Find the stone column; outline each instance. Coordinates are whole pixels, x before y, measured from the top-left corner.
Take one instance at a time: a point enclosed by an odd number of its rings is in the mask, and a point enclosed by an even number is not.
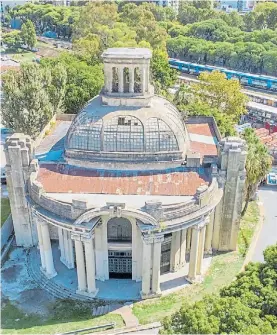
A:
[[[186,245],[187,233],[187,229],[183,229],[181,232],[181,236],[180,249],[180,266],[183,267],[186,263]]]
[[[214,216],[214,212],[212,212],[208,218],[206,231],[205,244],[204,250],[206,254],[212,254],[212,238],[213,232]]]
[[[145,66],[143,66],[140,68],[141,72],[141,88],[142,94],[144,94],[146,90],[146,71]]]
[[[73,269],[75,267],[74,262],[74,257],[73,246],[73,242],[70,236],[70,232],[68,232],[68,238],[69,236],[68,241],[68,267],[69,269]]]
[[[108,280],[109,278],[108,256],[107,230],[107,217],[102,217],[102,223],[98,225],[95,229],[95,245],[96,267],[96,279],[103,281]]]
[[[113,80],[112,75],[113,77],[112,68],[109,64],[106,64],[104,63],[105,82],[105,87],[108,93],[111,93],[112,91],[112,78]]]
[[[55,271],[54,264],[52,250],[51,242],[49,232],[49,228],[48,223],[42,223],[41,225],[41,229],[43,244],[44,253],[45,257],[45,274],[48,278],[49,279],[55,277],[57,274],[56,269]]]
[[[151,261],[152,255],[151,251],[152,247],[152,240],[150,239],[143,239],[143,253],[142,257],[143,261],[142,280],[142,288],[141,295],[142,299],[148,298],[151,293],[150,281],[151,279]]]
[[[86,272],[87,288],[88,296],[95,297],[98,292],[98,289],[96,289],[95,278],[95,259],[93,241],[93,237],[89,238],[83,238],[85,249]]]
[[[136,234],[137,238],[137,253],[136,251],[137,257],[137,261],[136,272],[137,278],[136,276],[136,281],[141,281],[142,279],[142,266],[143,262],[142,258],[143,250],[143,244],[142,237],[140,229],[136,226],[136,230],[137,230]]]
[[[73,236],[75,243],[76,260],[77,266],[78,287],[78,289],[76,292],[80,294],[84,294],[86,291],[87,286],[86,279],[85,263],[84,256],[83,242],[80,240],[80,236],[78,235],[73,235]]]
[[[122,67],[118,67],[118,91],[119,93],[123,93],[124,91],[124,78],[123,76],[124,72],[124,68]]]
[[[199,237],[200,229],[198,225],[191,228],[192,230],[192,237],[190,253],[189,267],[188,278],[190,281],[194,281],[196,279],[197,267],[198,254],[199,244]]]
[[[45,259],[43,243],[41,228],[41,226],[39,222],[37,220],[37,227],[38,237],[40,253],[41,261],[41,269],[44,273],[45,271]]]
[[[181,231],[177,231],[172,233],[171,250],[170,271],[171,271],[175,272],[179,270],[180,266],[180,245],[181,235]]]
[[[163,237],[156,237],[158,238],[154,238],[153,253],[153,258],[152,277],[152,292],[154,295],[158,295],[161,294],[160,287],[160,273],[161,253],[161,244],[164,239]]]
[[[130,218],[129,221],[131,222],[132,228],[132,280],[137,280],[137,259],[142,256],[138,254],[138,243],[136,220],[135,218]]]
[[[192,232],[192,228],[188,228],[187,231],[187,236],[186,251],[189,252],[190,250],[191,242]]]
[[[134,69],[133,67],[129,67],[129,91],[130,93],[134,93]]]
[[[60,258],[61,262],[64,263],[65,256],[64,247],[63,229],[60,227],[58,227],[59,244],[59,246],[61,255]]]
[[[201,229],[200,231],[199,242],[198,258],[197,263],[197,270],[196,274],[199,275],[203,274],[202,273],[202,268],[204,253],[205,236],[206,230],[206,225],[204,225]]]

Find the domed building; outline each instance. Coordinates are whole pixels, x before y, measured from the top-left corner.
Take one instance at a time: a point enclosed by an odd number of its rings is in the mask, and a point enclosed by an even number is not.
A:
[[[136,298],[147,298],[160,295],[168,280],[174,282],[168,273],[178,273],[184,282],[193,282],[199,280],[203,274],[205,257],[218,250],[235,250],[236,246],[245,177],[246,146],[243,140],[234,137],[222,139],[213,118],[204,117],[190,118],[184,123],[181,113],[165,98],[155,95],[149,79],[151,50],[140,48],[112,48],[103,53],[105,85],[100,95],[90,100],[72,122],[60,122],[51,138],[46,137],[36,151],[50,144],[48,161],[39,161],[34,158],[34,148],[30,138],[22,134],[14,134],[6,142],[7,178],[17,246],[28,247],[39,245],[32,252],[34,259],[39,252],[37,267],[45,278],[62,285],[62,276],[71,278],[71,290],[76,291],[76,297],[113,299],[107,285],[116,279],[126,292],[125,300]],[[61,147],[62,154],[57,158],[54,151],[58,143]],[[129,287],[135,290],[134,296],[128,296]],[[65,288],[69,285],[63,278]],[[117,298],[123,299],[119,291]]]

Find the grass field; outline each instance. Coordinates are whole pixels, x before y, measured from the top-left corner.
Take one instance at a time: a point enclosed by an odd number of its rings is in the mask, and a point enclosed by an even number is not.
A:
[[[110,314],[98,317],[92,317],[91,312],[91,303],[86,303],[78,302],[70,300],[60,300],[48,306],[49,316],[45,317],[35,314],[28,314],[23,313],[15,306],[8,301],[2,301],[2,305],[1,322],[2,334],[55,334],[62,333],[79,329],[102,325],[114,322],[116,328],[123,327],[124,323],[122,318],[120,315]]]
[[[10,213],[10,206],[9,199],[5,198],[1,198],[1,227],[6,220]]]
[[[207,294],[218,294],[220,289],[224,286],[229,285],[241,269],[243,264],[245,254],[254,232],[254,229],[259,219],[259,211],[257,203],[251,202],[244,217],[241,221],[241,228],[239,234],[238,251],[218,254],[213,257],[212,263],[204,279],[203,283],[191,285],[177,292],[161,298],[148,301],[139,302],[134,305],[133,312],[138,318],[141,324],[144,324],[156,321],[162,321],[165,316],[168,316],[179,310],[182,304],[190,304],[201,299]]]

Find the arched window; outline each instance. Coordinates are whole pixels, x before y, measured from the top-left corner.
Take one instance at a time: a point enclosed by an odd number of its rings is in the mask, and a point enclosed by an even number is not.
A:
[[[132,116],[119,116],[113,118],[105,123],[104,130],[104,151],[113,152],[139,152],[144,151],[144,131],[143,126],[139,119]]]
[[[87,115],[83,118],[80,114],[80,118],[75,123],[71,129],[70,134],[68,140],[68,149],[75,149],[93,151],[101,151],[101,131],[103,123],[102,119],[98,117],[91,117]]]
[[[109,242],[114,241],[119,241],[131,242],[132,240],[132,226],[129,220],[125,218],[113,218],[108,221],[107,226],[107,237]]]
[[[173,132],[169,126],[165,122],[160,119],[156,118],[149,118],[146,123],[145,135],[146,141],[146,152],[173,151],[178,151],[179,149],[177,141],[175,136]]]

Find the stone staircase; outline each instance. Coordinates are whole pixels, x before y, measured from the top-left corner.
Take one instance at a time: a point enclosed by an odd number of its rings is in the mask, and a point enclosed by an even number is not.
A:
[[[98,316],[103,315],[108,313],[113,312],[117,310],[123,306],[122,304],[113,304],[115,305],[110,304],[112,305],[107,305],[95,307],[92,310],[92,315],[94,316]]]
[[[39,264],[38,264],[37,260],[39,257],[39,252],[35,247],[29,250],[27,257],[27,270],[29,275],[37,284],[40,288],[46,291],[56,298],[65,299],[72,299],[82,301],[89,301],[94,302],[97,300],[94,298],[86,297],[78,294],[72,290],[58,284],[51,279],[49,280],[40,270]]]

